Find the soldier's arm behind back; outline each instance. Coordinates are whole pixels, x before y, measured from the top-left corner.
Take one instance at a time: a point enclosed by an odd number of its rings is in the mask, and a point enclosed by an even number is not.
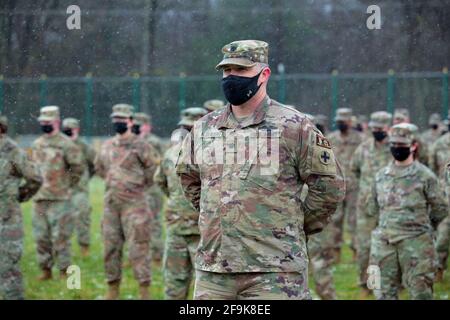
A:
[[[74,143],[70,141],[66,146],[65,151],[65,162],[67,163],[71,182],[71,186],[76,186],[80,180],[85,168],[85,165],[83,160],[83,156],[81,148]]]
[[[14,168],[18,175],[24,179],[24,182],[20,185],[18,195],[18,201],[21,202],[27,201],[37,193],[42,184],[43,180],[41,176],[38,168],[33,162],[29,160],[26,153],[22,149],[17,148],[15,152]]]
[[[448,174],[449,166],[447,165],[445,172],[445,182],[446,186],[440,186],[437,176],[433,172],[429,171],[429,176],[426,181],[427,181],[425,192],[426,197],[430,211],[429,209],[430,220],[433,228],[437,228],[437,227],[441,221],[448,216],[448,204],[444,195],[444,190],[448,185]]]

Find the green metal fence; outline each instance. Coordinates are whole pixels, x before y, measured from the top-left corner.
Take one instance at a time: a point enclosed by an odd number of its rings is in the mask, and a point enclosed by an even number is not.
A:
[[[177,77],[142,77],[137,74],[129,77],[96,77],[88,74],[84,77],[53,78],[43,75],[39,78],[4,78],[0,76],[0,110],[9,117],[12,131],[17,134],[37,134],[39,130],[36,119],[41,105],[60,105],[63,117],[72,116],[80,119],[86,136],[111,135],[109,117],[112,104],[123,102],[132,103],[137,109],[152,114],[155,132],[163,136],[168,136],[177,123],[180,110],[192,106],[201,106],[206,99],[223,98],[220,86],[220,75],[204,76],[188,76],[181,74]],[[395,107],[407,107],[410,111],[412,120],[422,127],[426,126],[429,114],[439,112],[444,117],[448,115],[449,95],[448,71],[445,67],[442,72],[418,72],[396,73],[392,70],[386,73],[373,73],[345,74],[334,71],[330,74],[287,74],[281,72],[272,76],[269,86],[269,95],[281,102],[294,105],[300,110],[312,114],[322,113],[328,116],[331,122],[338,107],[353,107],[355,114],[369,114],[374,111],[381,110],[393,111]]]

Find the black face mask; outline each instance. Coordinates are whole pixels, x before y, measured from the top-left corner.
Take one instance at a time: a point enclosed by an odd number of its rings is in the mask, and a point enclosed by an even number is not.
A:
[[[65,135],[69,136],[70,138],[73,134],[72,129],[64,129],[63,131]]]
[[[372,134],[375,140],[378,141],[383,141],[387,136],[387,132],[383,131],[373,131]]]
[[[410,147],[390,147],[391,154],[392,154],[396,161],[403,161],[407,159],[409,156],[411,152],[410,149]]]
[[[360,132],[363,132],[363,128],[361,124],[359,124],[356,126],[356,130]]]
[[[321,124],[316,124],[317,129],[318,129],[323,133],[325,133],[325,129],[324,126],[320,125]]]
[[[438,129],[438,125],[436,124],[434,124],[430,126],[432,128],[430,129],[437,130]]]
[[[348,129],[348,125],[345,123],[341,122],[337,122],[337,126],[338,130],[342,132],[346,132]]]
[[[136,135],[139,135],[141,133],[140,129],[140,125],[138,125],[134,124],[132,127],[131,131]]]
[[[127,123],[125,122],[114,122],[113,125],[114,131],[117,133],[121,134],[121,135],[125,133],[128,129]]]
[[[41,125],[41,129],[44,133],[48,133],[47,134],[52,132],[54,130],[53,125],[49,124],[45,124],[47,125]]]
[[[261,84],[258,86],[257,84],[260,73],[261,75],[262,69],[261,72],[253,77],[247,77],[232,75],[230,75],[222,79],[222,89],[227,100],[233,105],[239,106],[246,102],[254,96],[260,88]]]

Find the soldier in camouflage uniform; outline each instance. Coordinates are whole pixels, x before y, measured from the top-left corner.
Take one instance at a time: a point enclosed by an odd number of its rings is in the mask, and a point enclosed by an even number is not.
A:
[[[353,250],[354,256],[356,255],[355,240],[356,216],[356,200],[358,192],[357,182],[354,175],[350,169],[350,161],[354,152],[363,140],[361,133],[352,128],[352,109],[348,108],[341,108],[336,111],[336,116],[335,120],[338,129],[327,136],[334,148],[338,153],[338,161],[342,164],[346,181],[346,196],[343,202],[339,205],[336,213],[333,218],[330,232],[334,233],[334,249],[335,261],[339,263],[343,237],[344,218],[347,220],[347,224],[351,238],[350,248]]]
[[[66,276],[66,270],[71,263],[71,237],[73,222],[73,215],[71,211],[71,190],[78,185],[85,168],[81,151],[68,137],[60,132],[60,115],[58,106],[48,106],[42,108],[38,119],[44,134],[33,143],[32,150],[32,159],[40,169],[43,179],[43,185],[33,199],[34,203],[33,228],[36,240],[37,254],[39,265],[42,270],[41,280],[47,280],[52,277],[51,270],[56,259],[61,277]]]
[[[433,284],[435,268],[435,251],[433,241],[433,232],[448,213],[448,208],[442,191],[439,187],[436,175],[428,168],[414,159],[414,153],[417,146],[415,138],[419,132],[414,124],[401,123],[392,127],[389,139],[392,154],[395,160],[376,174],[372,195],[369,200],[368,209],[369,216],[377,220],[377,228],[372,232],[370,264],[379,267],[381,278],[380,288],[376,288],[374,292],[377,299],[397,299],[400,286],[400,278],[408,290],[411,299],[433,299]]]
[[[135,279],[139,282],[140,299],[148,299],[151,280],[150,230],[151,218],[146,192],[153,182],[153,176],[159,161],[159,156],[151,146],[131,132],[132,126],[133,106],[125,104],[113,105],[112,121],[116,135],[112,138],[104,142],[95,161],[95,169],[97,174],[105,180],[106,185],[104,203],[104,214],[102,222],[102,232],[104,243],[104,256],[105,270],[108,286],[107,299],[118,299],[122,269],[122,251],[125,240],[128,244],[129,258],[134,274]]]
[[[431,146],[429,163],[432,170],[439,178],[443,189],[444,189],[448,197],[450,194],[450,189],[446,188],[445,177],[445,169],[447,164],[450,160],[450,133],[447,133],[436,140],[436,142]],[[438,269],[436,277],[436,281],[442,281],[444,272],[447,267],[447,261],[449,252],[450,240],[450,218],[448,217],[438,226],[436,245],[438,260]]]
[[[157,184],[153,184],[148,191],[147,195],[152,216],[151,233],[152,243],[151,241],[152,259],[158,262],[162,259],[164,248],[164,244],[162,232],[162,216],[161,211],[164,200],[164,194],[161,189]],[[141,112],[135,114],[133,129],[133,133],[140,135],[144,140],[148,142],[161,158],[165,151],[165,147],[161,138],[151,132],[152,131],[151,116]]]
[[[222,100],[212,99],[213,100],[208,100],[204,102],[203,108],[207,110],[209,112],[207,113],[213,112],[221,108],[225,107],[225,105],[223,101]]]
[[[344,194],[345,184],[339,164],[335,159],[330,143],[305,115],[294,109],[284,106],[268,97],[266,91],[270,70],[268,66],[268,43],[256,40],[234,41],[222,48],[224,58],[215,68],[223,70],[222,88],[229,103],[226,107],[211,113],[196,122],[191,132],[184,141],[177,166],[177,171],[186,197],[200,213],[199,221],[200,239],[195,262],[196,274],[194,294],[195,299],[310,299],[308,284],[308,259],[306,247],[306,235],[320,232],[329,222]],[[300,191],[305,183],[309,186],[308,195],[303,203],[300,199]]]
[[[165,299],[172,299],[182,300],[187,299],[190,286],[193,274],[194,258],[199,240],[198,219],[199,213],[185,197],[181,185],[180,180],[176,173],[175,168],[176,163],[183,139],[190,132],[185,128],[191,128],[196,120],[208,112],[202,108],[189,108],[184,110],[186,114],[178,124],[180,127],[172,133],[171,141],[172,145],[166,152],[155,174],[155,181],[167,195],[168,199],[165,215],[166,219],[166,239],[163,263],[164,277],[164,285]]]
[[[26,153],[18,147],[16,143],[7,136],[7,131],[8,125],[6,117],[0,114],[0,297],[9,300],[24,299],[24,291],[20,266],[20,261],[23,250],[23,232],[22,213],[19,203],[29,200],[38,190],[43,182],[38,169],[32,162],[28,160]]]
[[[95,151],[79,137],[80,128],[79,121],[73,118],[66,118],[63,122],[63,131],[80,149],[82,153],[84,165],[84,172],[77,186],[72,191],[72,209],[75,221],[74,220],[82,257],[86,257],[89,255],[91,214],[91,209],[89,197],[89,180],[94,174],[94,167]]]
[[[426,130],[421,136],[421,140],[430,145],[436,141],[441,135],[442,134],[441,127],[441,118],[439,114],[438,113],[434,113],[430,115],[429,120],[429,129]]]
[[[368,215],[367,208],[367,204],[368,200],[371,195],[371,187],[373,183],[375,175],[381,168],[387,165],[392,158],[389,148],[388,135],[392,119],[392,115],[384,111],[379,111],[371,114],[370,118],[369,127],[372,133],[372,138],[365,141],[357,148],[351,160],[350,167],[358,182],[359,191],[357,199],[356,214],[357,219],[356,224],[356,237],[357,259],[359,270],[359,284],[362,288],[361,294],[361,298],[366,298],[370,293],[366,286],[367,280],[367,269],[369,264],[371,231],[375,228],[375,220]]]

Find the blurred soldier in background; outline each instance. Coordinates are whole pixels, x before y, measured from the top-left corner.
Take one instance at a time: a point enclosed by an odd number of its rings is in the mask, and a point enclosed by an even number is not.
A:
[[[102,231],[104,243],[104,254],[105,270],[108,286],[107,299],[118,299],[122,272],[122,251],[125,240],[128,244],[129,258],[135,277],[139,284],[140,299],[150,299],[149,288],[151,281],[150,229],[151,219],[147,196],[147,191],[153,182],[153,176],[159,161],[159,155],[150,145],[132,133],[133,119],[133,106],[126,104],[113,105],[112,122],[116,135],[112,138],[104,142],[95,161],[96,174],[105,179],[106,186],[104,200],[104,214],[102,224]]]
[[[179,128],[172,133],[171,142],[172,146],[167,150],[155,174],[155,181],[167,195],[168,199],[165,215],[166,221],[166,238],[163,267],[164,275],[164,287],[165,299],[171,299],[184,300],[188,298],[188,294],[194,270],[194,259],[200,236],[199,237],[198,221],[199,213],[185,197],[181,186],[180,179],[176,173],[175,166],[181,147],[182,141],[189,132],[196,120],[208,113],[204,108],[189,108],[184,110],[182,118],[178,124]]]
[[[402,123],[410,123],[410,114],[408,109],[404,108],[396,108],[394,111],[393,121],[393,125],[399,124]]]
[[[441,117],[438,113],[434,113],[430,115],[428,125],[429,123],[429,129],[426,130],[421,136],[421,140],[425,143],[429,145],[433,143],[440,137],[442,133],[441,121]]]
[[[8,123],[6,117],[0,114],[0,296],[7,300],[24,299],[24,292],[20,262],[23,250],[23,230],[22,213],[19,203],[29,200],[38,190],[43,182],[38,169],[32,162],[28,160],[26,153],[18,147],[16,143],[7,136]]]
[[[222,100],[212,99],[213,100],[209,100],[205,101],[203,107],[209,112],[207,113],[213,112],[225,106],[224,102]]]
[[[152,184],[147,193],[150,208],[152,216],[151,233],[152,243],[151,241],[152,259],[157,262],[161,261],[163,254],[163,250],[164,243],[162,231],[162,215],[161,211],[164,200],[164,195],[160,188],[157,184]],[[134,114],[134,121],[132,132],[138,135],[151,145],[153,149],[157,152],[160,160],[165,151],[165,146],[160,137],[152,133],[152,128],[151,117],[145,113],[140,112]]]
[[[397,299],[401,282],[405,285],[408,290],[411,299],[433,299],[433,284],[435,268],[435,253],[433,241],[433,231],[448,214],[448,208],[442,191],[439,187],[436,175],[427,167],[415,160],[416,142],[415,138],[418,133],[418,129],[414,124],[402,123],[392,127],[389,138],[391,154],[395,160],[376,174],[373,190],[368,205],[368,215],[377,221],[377,227],[372,233],[370,264],[380,267],[381,277],[380,289],[373,290],[377,299]]]
[[[327,126],[328,128],[328,117],[322,114],[319,114],[314,116],[314,123],[319,130],[325,135],[328,131]]]
[[[368,123],[368,119],[366,115],[358,115],[357,117],[357,121],[356,130],[362,133],[363,139],[363,141],[372,137],[372,135],[369,129]]]
[[[89,180],[95,174],[94,167],[95,151],[80,138],[80,129],[79,120],[72,118],[67,118],[63,120],[63,132],[81,149],[84,166],[84,172],[78,184],[72,191],[72,209],[74,216],[75,229],[78,237],[78,242],[80,246],[81,255],[86,258],[89,254],[90,236],[91,212],[91,208],[89,196]]]
[[[52,276],[51,269],[56,259],[61,277],[66,276],[66,270],[71,263],[71,237],[74,217],[71,208],[71,190],[77,187],[85,168],[82,152],[78,146],[60,132],[60,114],[58,106],[47,106],[41,108],[38,120],[44,134],[35,141],[32,147],[32,156],[33,160],[39,168],[43,178],[43,184],[39,191],[33,199],[34,203],[33,226],[36,242],[37,254],[39,265],[42,270],[41,280],[49,280]]]
[[[367,270],[369,262],[370,244],[371,231],[375,228],[376,224],[375,218],[369,217],[367,210],[367,204],[371,193],[375,175],[380,169],[388,164],[392,159],[389,147],[388,136],[392,119],[392,115],[384,111],[379,111],[371,114],[369,125],[373,137],[363,142],[356,150],[351,160],[350,167],[352,172],[358,180],[359,191],[357,199],[356,216],[356,237],[357,259],[359,267],[359,283],[362,288],[361,294],[361,298],[366,298],[371,293],[367,288]]]
[[[336,264],[340,261],[340,257],[343,238],[344,219],[346,219],[347,224],[351,238],[350,246],[355,257],[356,251],[354,240],[356,223],[356,202],[358,190],[357,182],[354,175],[350,169],[350,162],[355,150],[362,141],[362,134],[352,128],[352,109],[348,108],[339,108],[336,112],[335,122],[338,129],[327,136],[336,152],[339,163],[342,164],[346,183],[346,195],[344,201],[339,204],[337,211],[333,218],[332,226],[330,226],[334,235],[334,252]]]

